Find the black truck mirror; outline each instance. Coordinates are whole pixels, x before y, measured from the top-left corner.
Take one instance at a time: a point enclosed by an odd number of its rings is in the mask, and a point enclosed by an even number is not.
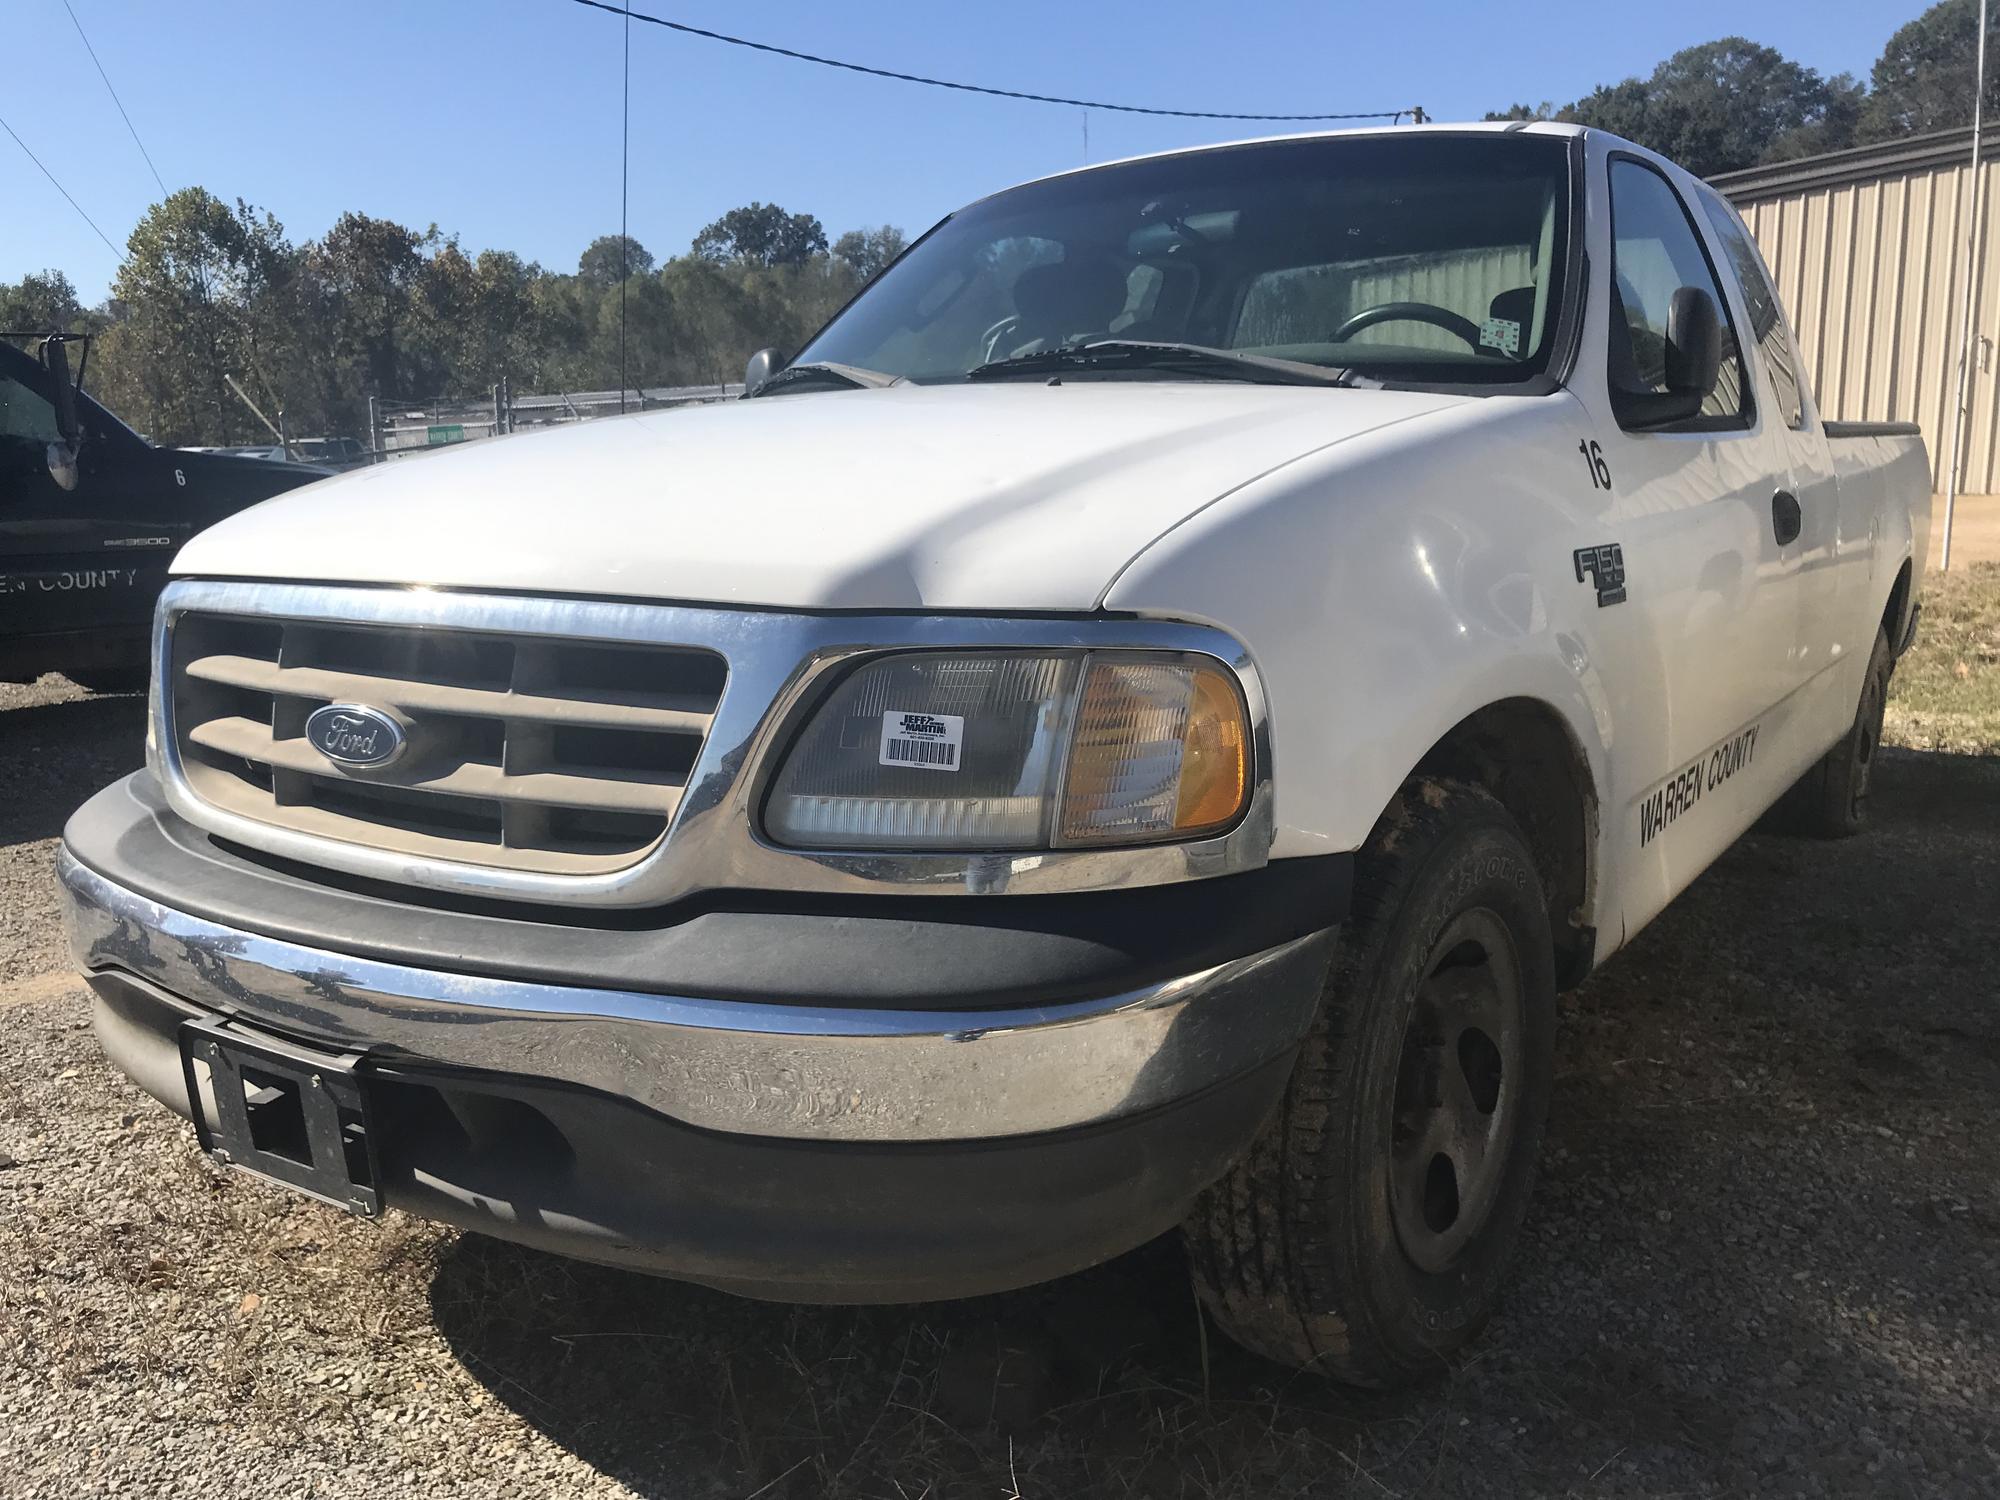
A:
[[[1662,391],[1634,391],[1613,386],[1612,402],[1621,424],[1631,430],[1644,430],[1672,425],[1696,417],[1719,382],[1721,370],[1721,316],[1713,295],[1702,287],[1682,286],[1673,292],[1668,308],[1664,336]]]
[[[78,415],[75,386],[68,363],[66,340],[53,335],[42,344],[42,361],[51,378],[53,404],[59,439],[47,445],[46,458],[49,471],[55,483],[64,491],[74,491],[79,481],[78,458],[83,441]]]
[[[747,363],[745,377],[745,396],[751,396],[775,374],[785,367],[786,360],[783,352],[774,347],[767,347],[752,353]]]
[[[1714,297],[1704,288],[1684,286],[1677,289],[1670,300],[1666,327],[1665,382],[1668,393],[1692,403],[1695,413],[1715,389],[1721,373],[1721,323]]]

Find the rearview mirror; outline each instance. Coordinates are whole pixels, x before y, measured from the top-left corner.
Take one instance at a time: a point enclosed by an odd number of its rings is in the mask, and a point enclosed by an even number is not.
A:
[[[759,350],[750,357],[747,363],[745,377],[745,396],[753,395],[775,374],[785,367],[787,360],[782,351],[774,347],[767,347]]]
[[[1683,285],[1671,295],[1666,321],[1663,378],[1664,392],[1636,392],[1613,389],[1613,398],[1621,424],[1629,428],[1648,428],[1669,425],[1695,417],[1717,386],[1721,370],[1721,318],[1713,297],[1706,289]]]

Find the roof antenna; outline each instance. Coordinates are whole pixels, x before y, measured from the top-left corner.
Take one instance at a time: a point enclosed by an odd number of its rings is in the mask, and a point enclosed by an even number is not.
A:
[[[623,45],[623,103],[621,161],[621,219],[620,242],[621,270],[619,293],[620,413],[626,412],[629,381],[627,362],[627,284],[629,280],[629,116],[630,0],[626,0]]]

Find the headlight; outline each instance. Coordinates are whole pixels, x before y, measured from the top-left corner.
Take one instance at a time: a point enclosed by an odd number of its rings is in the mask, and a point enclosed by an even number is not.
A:
[[[1249,798],[1249,731],[1244,701],[1232,673],[1209,657],[1135,652],[988,652],[894,655],[867,663],[841,681],[798,736],[775,780],[765,809],[765,827],[775,842],[802,848],[1027,849],[1152,842],[1212,833],[1236,821]]]

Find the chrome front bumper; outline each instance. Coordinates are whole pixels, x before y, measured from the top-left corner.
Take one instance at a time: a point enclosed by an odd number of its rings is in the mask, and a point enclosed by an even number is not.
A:
[[[97,987],[134,986],[194,1017],[220,1014],[297,1041],[372,1058],[573,1084],[630,1101],[683,1124],[736,1135],[830,1142],[878,1143],[1000,1139],[1113,1121],[1196,1094],[1282,1056],[1303,1037],[1317,1005],[1330,954],[1331,930],[1105,999],[1000,1011],[865,1010],[752,1003],[515,981],[379,962],[269,938],[172,909],[105,878],[65,850],[58,856],[66,927],[75,961]],[[187,1110],[161,1060],[122,1055],[117,1033],[99,1026],[111,1058],[170,1107]]]

